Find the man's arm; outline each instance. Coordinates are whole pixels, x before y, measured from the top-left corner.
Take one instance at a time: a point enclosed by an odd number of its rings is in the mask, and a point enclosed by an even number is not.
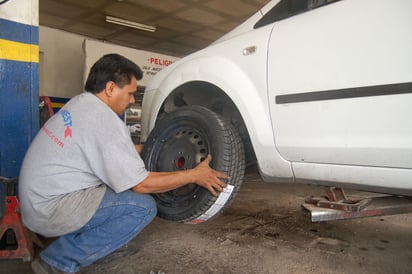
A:
[[[138,153],[141,154],[141,153],[143,149],[144,144],[135,144],[135,148]]]
[[[211,159],[210,154],[206,159],[193,169],[183,171],[167,172],[150,172],[147,178],[133,188],[133,191],[140,193],[160,193],[172,190],[190,183],[195,183],[207,189],[215,196],[217,195],[217,191],[222,192],[226,185],[221,179],[229,179],[228,175],[210,168],[209,163]]]

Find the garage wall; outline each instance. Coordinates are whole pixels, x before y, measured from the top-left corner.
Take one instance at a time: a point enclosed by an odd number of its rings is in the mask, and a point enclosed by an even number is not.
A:
[[[57,97],[70,98],[83,91],[83,77],[85,54],[83,50],[83,42],[85,38],[82,36],[42,26],[39,26],[39,33],[40,59],[40,95]]]
[[[156,53],[129,48],[90,39],[86,37],[51,28],[40,26],[39,31],[40,61],[40,96],[48,96],[55,97],[70,98],[82,92],[84,87],[83,84],[91,67],[95,61],[105,54],[110,53],[118,53],[132,60],[140,66],[144,72],[144,77],[138,84],[145,86],[158,71],[176,61],[178,57],[169,56]]]
[[[112,53],[117,53],[122,55],[128,58],[137,64],[143,70],[144,74],[143,78],[137,84],[141,86],[146,86],[153,76],[159,71],[163,68],[178,60],[178,58],[173,56],[165,55],[147,51],[139,50],[134,49],[102,42],[88,39],[85,42],[84,46],[86,54],[86,58],[85,79],[91,67],[99,58],[105,54]]]

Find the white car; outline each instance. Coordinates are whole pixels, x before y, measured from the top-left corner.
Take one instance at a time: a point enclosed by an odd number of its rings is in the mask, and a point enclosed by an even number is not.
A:
[[[279,0],[273,0],[241,25],[206,48],[184,58],[159,72],[146,89],[143,102],[141,139],[146,143],[143,155],[149,170],[164,171],[180,170],[195,167],[209,152],[213,158],[211,166],[230,175],[229,186],[217,198],[210,195],[207,190],[192,184],[174,191],[156,195],[160,216],[170,220],[193,223],[203,222],[217,216],[231,201],[242,182],[245,166],[255,161],[265,182],[309,183],[408,196],[412,196],[412,2],[408,0]]]

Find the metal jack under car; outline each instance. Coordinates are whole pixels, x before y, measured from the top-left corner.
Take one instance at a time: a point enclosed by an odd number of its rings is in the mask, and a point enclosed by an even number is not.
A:
[[[342,188],[330,187],[325,189],[326,193],[326,197],[308,197],[302,207],[307,210],[310,214],[312,222],[316,222],[356,218],[380,216],[407,213],[412,212],[412,200],[410,197],[394,196],[389,195],[366,198],[358,200],[352,200],[348,199]]]

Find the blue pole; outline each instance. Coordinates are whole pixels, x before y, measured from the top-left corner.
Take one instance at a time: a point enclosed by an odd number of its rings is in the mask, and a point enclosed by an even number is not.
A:
[[[39,47],[39,36],[38,27],[0,18],[0,176],[11,178],[18,176],[23,158],[28,147],[39,129]]]

